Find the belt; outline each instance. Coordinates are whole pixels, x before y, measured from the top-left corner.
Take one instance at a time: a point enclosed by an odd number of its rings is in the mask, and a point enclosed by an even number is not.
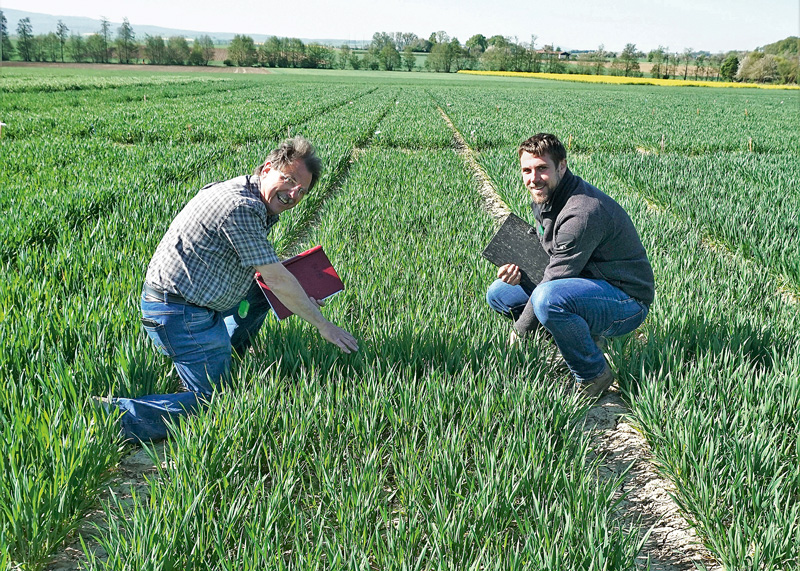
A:
[[[188,305],[194,305],[181,296],[177,294],[163,291],[151,286],[145,282],[143,288],[143,294],[158,301]]]

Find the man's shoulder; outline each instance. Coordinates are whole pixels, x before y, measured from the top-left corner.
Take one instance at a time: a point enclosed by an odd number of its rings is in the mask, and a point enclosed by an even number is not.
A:
[[[224,181],[207,185],[200,190],[195,197],[197,202],[218,211],[232,211],[240,207],[253,207],[259,210],[263,205],[256,187],[250,183],[248,177],[245,175]]]
[[[248,192],[249,178],[247,175],[242,175],[237,177],[222,181],[210,183],[204,186],[198,193],[199,194],[217,195],[218,196],[224,193],[233,195],[242,194]]]

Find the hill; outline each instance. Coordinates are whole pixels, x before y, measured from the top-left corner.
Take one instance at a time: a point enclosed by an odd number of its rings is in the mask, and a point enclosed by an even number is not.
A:
[[[1,10],[6,16],[8,35],[15,35],[18,22],[25,17],[29,18],[35,35],[55,32],[59,19],[69,28],[69,32],[82,35],[86,35],[98,32],[101,27],[101,19],[60,15],[52,15],[5,8]],[[203,35],[208,35],[216,42],[230,42],[236,34],[248,34],[256,43],[262,43],[272,35],[251,33],[246,29],[229,32],[188,30],[147,25],[134,21],[130,22],[138,40],[143,40],[145,35],[166,37],[175,36],[183,36],[187,38],[193,38]],[[352,45],[362,43],[339,39],[325,39],[299,38],[306,44],[314,42],[331,46],[339,46],[346,43]],[[122,22],[111,22],[111,29],[114,35]]]

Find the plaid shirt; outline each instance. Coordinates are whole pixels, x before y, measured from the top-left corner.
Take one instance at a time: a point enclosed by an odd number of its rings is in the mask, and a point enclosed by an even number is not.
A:
[[[219,311],[229,310],[244,298],[254,277],[254,266],[280,262],[267,234],[278,221],[278,215],[270,214],[260,196],[258,178],[251,181],[249,176],[241,176],[224,182],[211,184],[201,189],[186,205],[173,221],[157,248],[146,273],[146,283],[158,289],[180,295],[190,303]]]

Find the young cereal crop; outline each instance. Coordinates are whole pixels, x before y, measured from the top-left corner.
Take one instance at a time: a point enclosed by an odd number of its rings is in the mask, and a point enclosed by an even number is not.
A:
[[[326,172],[307,200],[283,219],[272,237],[283,256],[322,243],[347,285],[324,312],[357,335],[362,351],[349,357],[322,343],[313,328],[296,319],[267,322],[251,353],[235,364],[235,390],[220,392],[208,409],[177,426],[168,444],[170,460],[133,503],[105,502],[106,520],[96,533],[109,558],[86,555],[83,566],[93,569],[632,569],[643,555],[639,529],[624,527],[617,481],[597,481],[600,464],[583,426],[587,404],[563,395],[549,361],[554,349],[540,339],[518,350],[506,348],[507,325],[489,311],[482,296],[495,271],[478,255],[494,230],[479,201],[475,180],[454,151],[441,108],[473,149],[503,199],[520,215],[529,212],[519,176],[515,145],[537,131],[555,132],[568,146],[572,169],[622,203],[638,227],[656,272],[657,298],[642,329],[614,342],[610,355],[626,398],[661,470],[675,485],[675,500],[715,558],[728,569],[792,569],[800,562],[800,484],[797,412],[800,405],[800,316],[779,288],[797,293],[798,110],[795,93],[571,84],[504,78],[290,73],[209,81],[182,78],[62,76],[55,80],[17,70],[1,79],[0,120],[7,124],[0,140],[0,208],[7,223],[0,231],[0,425],[0,569],[43,569],[107,487],[122,453],[113,421],[89,405],[91,395],[138,395],[176,390],[176,378],[140,332],[137,302],[147,261],[175,214],[202,185],[249,172],[283,136],[302,133],[316,143]]]

